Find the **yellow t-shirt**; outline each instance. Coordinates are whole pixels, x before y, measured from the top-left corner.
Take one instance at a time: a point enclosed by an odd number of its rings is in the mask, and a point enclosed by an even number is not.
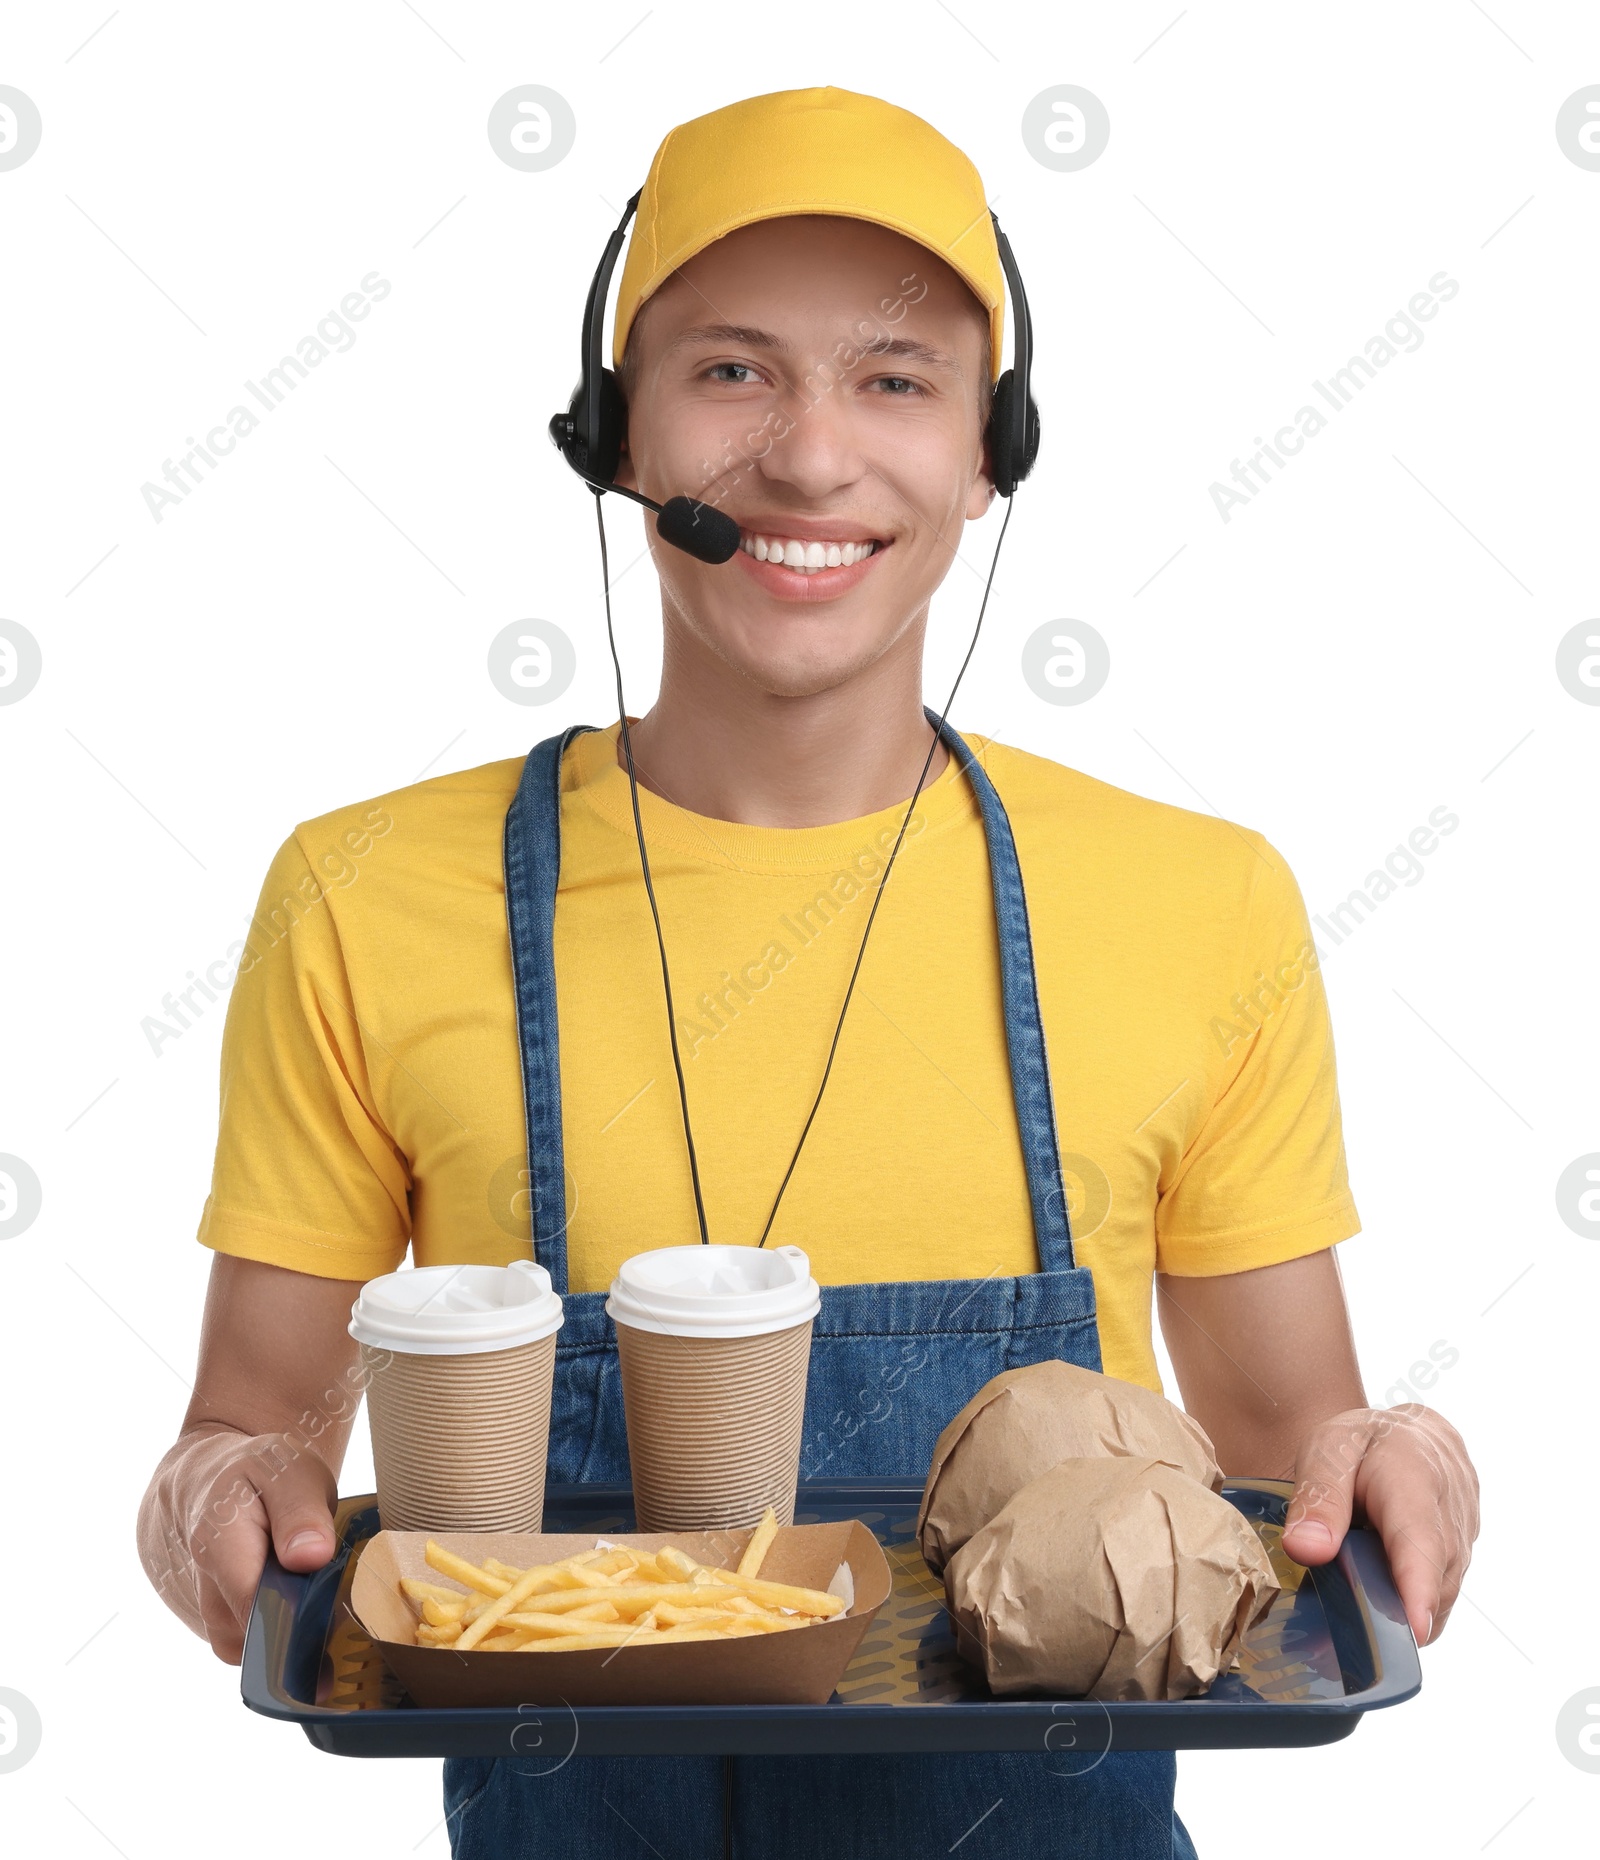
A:
[[[1093,1268],[1107,1372],[1159,1387],[1151,1343],[1152,1272],[1207,1276],[1258,1267],[1321,1250],[1359,1231],[1347,1182],[1327,1003],[1300,893],[1286,862],[1258,832],[1130,794],[1056,763],[969,736],[1010,813],[1027,895],[1060,1139],[1079,1260]],[[324,1276],[361,1279],[414,1263],[507,1262],[530,1252],[523,1103],[502,870],[502,826],[523,765],[518,758],[427,781],[301,825],[273,860],[227,1011],[217,1160],[199,1238],[214,1249]],[[879,911],[826,1094],[771,1237],[804,1248],[820,1283],[979,1278],[1038,1269],[1004,1038],[991,882],[977,801],[952,760],[923,794]],[[754,1244],[809,1110],[872,899],[905,805],[840,825],[772,830],[699,817],[641,789],[641,806],[671,971],[711,1239]],[[571,1290],[602,1290],[631,1253],[698,1238],[655,943],[613,727],[577,738],[564,760],[556,950]]]

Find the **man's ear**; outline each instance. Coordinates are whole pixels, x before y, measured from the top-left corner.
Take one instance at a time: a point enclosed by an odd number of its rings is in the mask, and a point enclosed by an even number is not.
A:
[[[622,433],[619,456],[614,478],[615,482],[627,488],[636,490],[640,488],[637,483],[628,446],[626,406],[624,402],[622,414]]]
[[[966,518],[971,521],[983,517],[987,512],[996,494],[990,440],[986,430],[982,444],[979,470],[972,483],[965,512]]]

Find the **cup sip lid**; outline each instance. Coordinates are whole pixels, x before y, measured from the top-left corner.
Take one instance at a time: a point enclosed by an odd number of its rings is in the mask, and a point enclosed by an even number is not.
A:
[[[548,1270],[530,1261],[517,1261],[508,1266],[466,1265],[413,1268],[377,1277],[364,1285],[352,1308],[349,1334],[360,1342],[404,1354],[433,1355],[477,1354],[508,1349],[553,1335],[565,1321],[561,1300],[552,1288]]]
[[[751,1246],[698,1244],[654,1249],[624,1261],[611,1285],[606,1310],[613,1320],[638,1330],[673,1336],[757,1336],[791,1328],[814,1318],[820,1308],[820,1289],[810,1274],[808,1256],[798,1247],[759,1248]]]

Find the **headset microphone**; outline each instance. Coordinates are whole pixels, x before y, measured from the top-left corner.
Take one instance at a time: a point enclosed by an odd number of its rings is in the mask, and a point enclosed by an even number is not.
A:
[[[696,499],[679,494],[658,509],[656,531],[666,541],[709,564],[719,564],[730,559],[740,546],[740,528],[732,518]]]
[[[597,494],[610,491],[629,499],[657,514],[657,532],[664,540],[712,566],[729,560],[741,544],[738,524],[724,513],[699,500],[681,494],[663,504],[610,480],[600,480],[573,466]],[[564,438],[557,429],[571,423],[569,414],[556,414],[550,422],[551,438],[561,448]]]

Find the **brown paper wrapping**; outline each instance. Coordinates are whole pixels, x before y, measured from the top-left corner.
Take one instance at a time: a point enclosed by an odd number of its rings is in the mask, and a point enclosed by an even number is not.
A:
[[[935,1449],[917,1525],[924,1560],[937,1573],[966,1541],[992,1519],[1029,1482],[1062,1460],[1112,1456],[1162,1459],[1215,1493],[1223,1481],[1209,1438],[1196,1421],[1154,1391],[1054,1359],[1001,1374],[988,1382],[942,1431]]]
[[[1102,1700],[1177,1699],[1201,1691],[1232,1664],[1245,1631],[1268,1609],[1279,1586],[1255,1530],[1229,1502],[1162,1460],[1117,1457],[1065,1459],[1029,1483],[955,1554],[946,1571],[946,1589],[962,1653],[984,1670],[994,1693],[1043,1692]]]

